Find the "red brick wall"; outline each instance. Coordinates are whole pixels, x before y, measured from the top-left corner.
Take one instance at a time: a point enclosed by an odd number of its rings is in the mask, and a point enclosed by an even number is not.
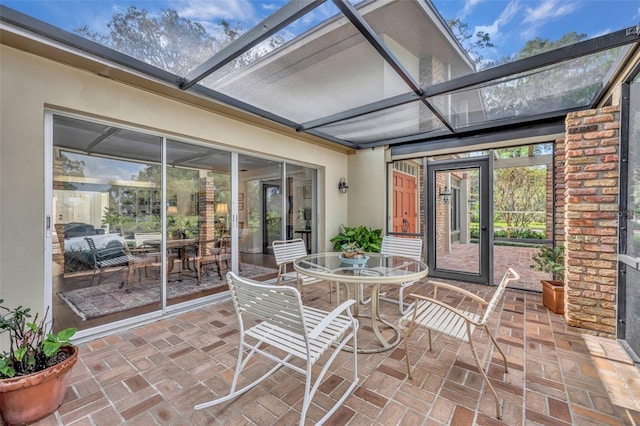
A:
[[[564,244],[565,238],[565,171],[564,167],[565,163],[565,139],[558,139],[555,143],[554,174],[555,180],[555,189],[553,197],[553,201],[555,204],[555,213],[554,217],[555,221],[554,237],[557,245]]]
[[[564,202],[564,222],[566,255],[565,259],[566,319],[569,326],[591,334],[615,337],[616,319],[616,281],[617,237],[619,137],[619,106],[612,106],[600,109],[582,111],[569,114],[566,121],[564,164],[565,185]]]
[[[545,228],[545,238],[549,240],[553,238],[554,228],[554,204],[555,192],[553,189],[554,180],[553,177],[554,169],[550,164],[546,171],[546,201]]]
[[[449,253],[449,221],[448,216],[449,206],[444,204],[438,195],[441,188],[448,186],[447,174],[442,172],[439,173],[436,173],[436,179],[435,186],[436,190],[435,199],[435,206],[436,212],[435,216],[436,228],[435,230],[436,234],[436,253],[439,254]]]

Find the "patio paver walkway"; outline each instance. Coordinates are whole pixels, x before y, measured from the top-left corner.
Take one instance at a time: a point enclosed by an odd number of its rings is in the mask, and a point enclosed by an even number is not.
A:
[[[359,355],[360,385],[328,423],[339,425],[471,425],[571,425],[603,425],[640,424],[640,374],[616,341],[567,331],[563,317],[552,313],[542,306],[540,294],[508,289],[491,324],[508,357],[509,373],[504,375],[499,356],[490,353],[489,375],[504,403],[503,421],[494,418],[494,403],[477,371],[468,346],[442,336],[435,336],[433,353],[427,350],[426,335],[417,332],[411,344],[411,360],[416,364],[413,380],[407,380],[403,346],[386,353]],[[238,333],[232,303],[228,300],[81,344],[81,353],[62,407],[37,425],[77,424],[96,425],[128,424],[133,425],[204,425],[227,424],[289,425],[297,423],[303,393],[301,375],[282,370],[256,388],[230,402],[196,412],[192,406],[228,391],[236,361]],[[310,410],[308,424],[320,418],[335,390],[345,386],[348,352],[340,355]],[[328,308],[327,285],[305,288],[304,303]],[[384,311],[389,319],[398,318],[397,305],[383,302]],[[482,286],[459,284],[485,297],[492,289]],[[480,354],[488,350],[488,339],[477,329]],[[427,294],[431,286],[422,282],[413,286],[412,291]],[[366,346],[368,323],[363,318],[359,337]],[[451,295],[449,301],[458,303]]]

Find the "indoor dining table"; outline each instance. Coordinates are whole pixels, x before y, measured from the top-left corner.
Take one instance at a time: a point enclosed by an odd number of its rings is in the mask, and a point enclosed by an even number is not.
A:
[[[371,321],[371,327],[379,344],[374,348],[359,348],[357,352],[368,353],[382,352],[393,348],[399,344],[401,339],[401,334],[397,325],[385,319],[380,315],[379,302],[380,285],[395,285],[399,286],[404,282],[416,281],[425,277],[428,272],[428,267],[424,262],[401,256],[385,255],[378,253],[366,253],[363,259],[344,259],[341,252],[313,253],[298,259],[294,262],[294,269],[303,274],[324,280],[342,284],[349,299],[350,290],[349,286],[353,287],[355,295],[354,299],[358,301],[354,306],[354,315],[360,317],[359,306],[364,285],[371,286],[371,305],[369,317]],[[384,325],[392,329],[395,335],[390,341],[383,336],[379,325]]]
[[[191,269],[188,263],[188,259],[186,252],[188,247],[197,247],[199,240],[192,238],[190,239],[174,239],[166,241],[166,248],[169,253],[174,253],[177,259],[181,261],[183,269]],[[143,241],[144,246],[151,247],[158,249],[161,249],[162,245],[162,240],[158,239],[151,240],[147,240]],[[176,258],[173,256],[168,256],[168,273],[169,275],[174,268]]]

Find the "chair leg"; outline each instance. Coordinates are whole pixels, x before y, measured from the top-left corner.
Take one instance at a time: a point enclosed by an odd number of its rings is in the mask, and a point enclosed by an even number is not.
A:
[[[401,286],[399,290],[399,297],[398,301],[400,314],[403,315],[407,314],[414,307],[415,303],[416,302],[406,303],[406,307],[405,309],[404,295],[404,291],[405,287]]]
[[[219,259],[216,263],[218,268],[218,272],[220,279],[223,279],[221,271],[222,269],[222,261],[220,260]]]
[[[485,330],[490,337],[495,347],[497,348],[503,359],[504,369],[505,369],[505,373],[508,373],[507,359],[501,348],[500,348],[491,332],[489,330],[487,325],[484,326]]]
[[[126,293],[130,292],[129,286],[132,284],[134,275],[135,269],[132,264],[128,266],[127,280],[124,286],[125,290]]]
[[[501,401],[498,396],[494,388],[484,370],[482,366],[479,358],[477,352],[473,343],[471,331],[469,322],[467,322],[467,334],[469,338],[469,342],[471,349],[479,371],[483,377],[489,388],[496,402],[496,413],[497,419],[501,419],[502,413]]]
[[[93,282],[95,278],[96,274],[96,269],[94,269],[91,279],[89,286],[90,288],[93,284]]]
[[[101,268],[100,267],[98,276],[98,280],[96,284],[97,285],[98,285],[102,282],[103,276],[103,268]]]
[[[305,393],[301,415],[300,425],[303,426],[305,422],[307,411],[316,392],[321,384],[329,368],[350,339],[352,342],[352,347],[357,348],[357,327],[351,331],[350,335],[345,337],[334,349],[333,353],[326,361],[321,371],[317,374],[313,386],[311,386],[313,368],[307,367],[305,389]],[[352,393],[359,381],[357,371],[357,350],[353,351],[354,371],[354,378],[349,387],[342,395],[340,399],[336,401],[324,416],[316,424],[324,424],[329,417],[335,412]]]
[[[413,332],[416,328],[416,324],[411,323],[406,329],[403,328],[402,330],[405,349],[405,357],[407,369],[408,377],[410,379],[412,379],[412,372],[409,355],[409,340]]]
[[[241,372],[255,353],[256,349],[252,349],[250,353],[243,360],[244,350],[244,344],[241,344],[239,350],[235,373],[234,376],[229,394],[217,399],[196,405],[193,409],[197,410],[205,408],[225,402],[235,398],[258,385],[270,376],[277,370],[283,366],[292,356],[288,355],[262,376],[244,387],[242,389],[236,390],[237,383]],[[261,344],[260,342],[256,348],[257,349]]]

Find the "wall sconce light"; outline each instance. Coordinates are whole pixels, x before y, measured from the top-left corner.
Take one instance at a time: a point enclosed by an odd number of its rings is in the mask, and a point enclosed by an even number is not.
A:
[[[441,200],[445,205],[448,204],[451,198],[452,193],[448,186],[443,187],[445,188],[440,188],[439,192],[439,196]]]
[[[345,178],[341,178],[338,185],[338,188],[341,193],[347,193],[348,189],[348,186]]]
[[[167,215],[171,216],[176,215],[178,214],[178,210],[177,206],[173,205],[169,205],[167,209]]]
[[[469,206],[470,209],[474,209],[477,203],[477,199],[472,195],[471,195],[468,200]]]

